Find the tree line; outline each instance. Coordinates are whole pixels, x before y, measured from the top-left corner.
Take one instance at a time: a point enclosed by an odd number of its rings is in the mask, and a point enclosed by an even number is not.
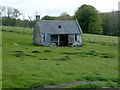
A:
[[[60,15],[56,17],[47,15],[41,18],[41,20],[75,20],[77,19],[82,29],[83,33],[98,34],[100,34],[112,36],[118,36],[119,32],[118,27],[120,27],[119,23],[118,25],[118,20],[119,16],[118,18],[119,11],[113,11],[105,13],[99,13],[96,9],[96,8],[90,5],[87,5],[85,4],[81,6],[76,10],[74,15],[72,16],[71,16],[65,12],[61,13]],[[14,8],[7,7],[7,8],[3,6],[0,6],[0,18],[2,18],[2,25],[8,26],[12,26],[25,27],[25,28],[27,27],[34,28],[35,22],[37,21],[30,19],[33,18],[28,15],[29,20],[24,18],[24,17],[23,13],[18,10]],[[23,18],[23,20],[19,19],[19,16],[22,16]]]
[[[25,15],[21,12],[15,8],[8,7],[2,6],[0,6],[0,17],[2,20],[2,25],[7,26],[11,26],[15,27],[15,26],[19,27],[23,27],[28,28],[26,27],[33,28],[34,28],[35,22],[36,21],[31,19],[32,18],[29,14],[28,17],[29,19],[25,19]],[[23,18],[22,21],[19,17],[21,16]]]

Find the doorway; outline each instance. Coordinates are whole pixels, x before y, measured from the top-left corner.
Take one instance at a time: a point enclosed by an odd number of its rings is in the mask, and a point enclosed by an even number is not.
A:
[[[66,34],[62,35],[60,35],[60,46],[68,46],[68,35]]]

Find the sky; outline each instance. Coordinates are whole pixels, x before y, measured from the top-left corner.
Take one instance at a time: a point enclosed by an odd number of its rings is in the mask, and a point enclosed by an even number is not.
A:
[[[3,6],[15,8],[19,10],[25,14],[26,15],[30,15],[32,18],[35,14],[36,11],[38,15],[39,13],[41,16],[42,17],[46,15],[55,16],[59,16],[61,13],[66,12],[70,15],[72,16],[78,8],[79,7],[84,4],[88,5],[92,5],[94,7],[100,12],[109,12],[113,10],[117,11],[118,9],[118,3],[120,0],[0,0],[0,5]]]

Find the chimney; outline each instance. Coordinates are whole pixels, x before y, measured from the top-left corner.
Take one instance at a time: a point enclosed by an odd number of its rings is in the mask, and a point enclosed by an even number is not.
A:
[[[40,15],[36,15],[36,21],[39,21],[40,19]]]

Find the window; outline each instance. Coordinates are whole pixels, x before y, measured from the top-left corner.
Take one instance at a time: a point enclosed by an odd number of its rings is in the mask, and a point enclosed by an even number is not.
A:
[[[58,35],[51,35],[51,41],[53,42],[57,42],[58,40]]]
[[[41,34],[42,41],[45,42],[45,34]]]

